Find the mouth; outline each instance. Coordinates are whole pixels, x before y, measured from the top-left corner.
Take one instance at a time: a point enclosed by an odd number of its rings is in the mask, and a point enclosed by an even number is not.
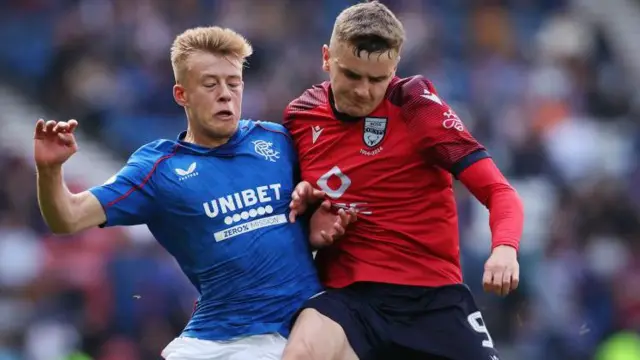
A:
[[[233,112],[229,110],[221,110],[214,114],[215,117],[221,119],[225,120],[229,120],[233,118]]]

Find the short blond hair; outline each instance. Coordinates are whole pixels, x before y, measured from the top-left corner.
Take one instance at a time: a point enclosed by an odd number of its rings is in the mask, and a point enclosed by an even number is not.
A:
[[[341,12],[336,19],[332,34],[331,41],[345,42],[353,48],[354,53],[359,57],[362,52],[369,53],[381,53],[394,51],[399,53],[405,40],[405,31],[402,24],[391,10],[381,3],[377,1],[371,1],[351,6]]]
[[[244,63],[249,56],[253,53],[253,48],[247,39],[238,33],[230,29],[214,26],[210,27],[199,27],[188,29],[176,37],[171,48],[171,61],[175,78],[177,82],[184,70],[184,65],[189,56],[196,52],[207,52],[223,56],[238,58]]]

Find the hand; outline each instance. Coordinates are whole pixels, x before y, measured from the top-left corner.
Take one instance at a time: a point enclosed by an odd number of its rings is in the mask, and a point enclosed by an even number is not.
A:
[[[486,292],[493,292],[501,296],[505,296],[518,287],[519,281],[519,266],[517,258],[517,250],[513,247],[506,245],[501,245],[494,248],[491,255],[485,265],[485,270],[483,278],[483,287]]]
[[[44,119],[39,119],[36,124],[34,139],[34,157],[36,165],[39,169],[60,166],[72,156],[77,151],[78,147],[73,132],[79,123],[75,120],[70,120],[67,122],[57,122],[51,119],[45,123]]]
[[[305,212],[308,205],[316,202],[324,198],[325,193],[312,187],[310,183],[306,181],[302,181],[297,185],[292,194],[292,200],[290,203],[290,207],[291,211],[289,215],[289,222],[295,222],[296,216],[301,214]]]
[[[331,201],[325,200],[313,214],[310,221],[310,242],[313,247],[317,249],[331,245],[337,240],[343,236],[349,224],[357,221],[357,213],[353,208],[346,211],[343,208],[338,210],[337,215],[331,211]]]

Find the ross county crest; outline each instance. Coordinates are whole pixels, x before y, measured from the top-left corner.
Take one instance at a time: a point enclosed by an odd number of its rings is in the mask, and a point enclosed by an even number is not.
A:
[[[274,150],[272,147],[273,143],[262,140],[257,140],[252,142],[254,145],[254,149],[256,153],[263,156],[267,160],[272,162],[276,162],[276,159],[279,159],[279,152]]]
[[[387,125],[387,118],[366,117],[364,121],[363,142],[369,147],[374,147],[380,144],[384,138],[386,133]]]

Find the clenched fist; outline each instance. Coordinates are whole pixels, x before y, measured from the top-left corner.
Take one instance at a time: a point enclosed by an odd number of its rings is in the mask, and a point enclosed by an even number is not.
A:
[[[505,296],[518,287],[519,281],[519,264],[517,258],[517,250],[510,246],[502,245],[494,248],[489,258],[485,264],[485,270],[483,278],[483,286],[485,291],[495,293],[501,296]]]

